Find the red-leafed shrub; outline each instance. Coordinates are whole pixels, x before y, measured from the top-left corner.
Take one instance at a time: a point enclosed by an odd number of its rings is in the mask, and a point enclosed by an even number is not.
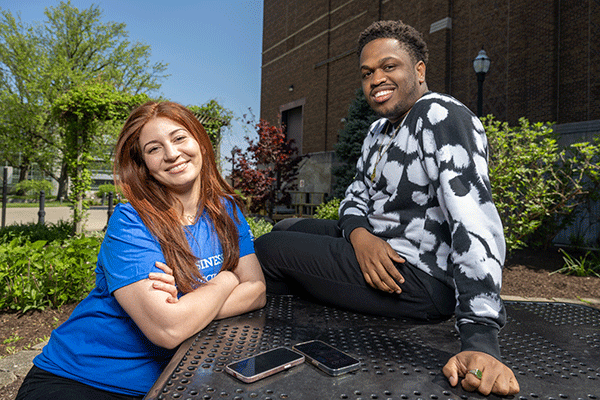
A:
[[[255,125],[258,135],[258,140],[252,140],[248,137],[244,137],[249,146],[244,152],[236,146],[232,152],[232,171],[231,176],[233,187],[241,192],[249,201],[249,211],[255,213],[265,211],[271,213],[274,205],[289,205],[291,199],[289,191],[296,189],[295,178],[298,172],[299,163],[302,157],[297,155],[297,150],[293,145],[293,141],[287,140],[284,127],[271,125],[266,121],[261,119],[259,123]]]

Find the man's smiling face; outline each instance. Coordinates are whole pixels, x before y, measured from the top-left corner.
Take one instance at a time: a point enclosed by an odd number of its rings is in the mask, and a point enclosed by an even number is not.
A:
[[[398,121],[411,109],[413,104],[428,90],[425,81],[425,64],[421,61],[415,62],[402,44],[398,40],[390,38],[382,38],[371,41],[363,48],[360,58],[360,67],[362,88],[368,103],[379,116],[387,118],[392,122]]]

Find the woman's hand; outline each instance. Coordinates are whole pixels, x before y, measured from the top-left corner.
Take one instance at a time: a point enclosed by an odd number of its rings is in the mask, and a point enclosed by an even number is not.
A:
[[[240,314],[261,308],[266,304],[266,286],[261,267],[255,254],[249,254],[239,259],[237,267],[231,272],[239,279],[239,284],[230,295],[217,316],[217,318],[224,318]]]
[[[152,286],[156,282],[145,278],[115,290],[114,295],[117,301],[149,340],[159,346],[170,349],[175,348],[185,340],[207,326],[217,315],[235,288],[241,285],[238,277],[230,271],[221,271],[214,278],[182,297],[175,303],[168,303],[167,298],[173,297],[172,293],[162,290],[157,290]]]
[[[171,295],[165,299],[169,303],[177,303],[179,300],[178,296],[178,292],[173,274],[173,270],[165,264],[161,262],[156,262],[155,266],[163,271],[165,273],[150,273],[148,277],[152,282],[152,288],[163,291]]]

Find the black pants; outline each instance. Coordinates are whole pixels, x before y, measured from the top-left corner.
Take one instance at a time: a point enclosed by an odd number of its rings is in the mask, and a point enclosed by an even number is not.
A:
[[[408,318],[426,321],[440,321],[448,318],[453,314],[455,305],[454,290],[445,284],[406,262],[395,264],[405,279],[405,283],[401,284],[402,293],[398,294],[387,293],[373,288],[367,284],[361,271],[352,246],[341,234],[336,221],[312,219],[290,219],[279,222],[271,232],[255,239],[255,251],[264,272],[267,285],[267,292],[273,294],[295,294],[304,295],[326,304],[363,313],[400,318]]]
[[[95,388],[85,384],[67,378],[63,378],[33,366],[29,372],[20,388],[15,400],[55,400],[59,399],[64,400],[125,400],[142,399],[143,396],[132,396],[114,393]]]

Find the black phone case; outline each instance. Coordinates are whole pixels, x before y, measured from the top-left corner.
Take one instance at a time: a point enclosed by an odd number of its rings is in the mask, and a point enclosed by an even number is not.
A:
[[[310,341],[296,344],[292,348],[305,356],[309,362],[328,374],[332,376],[337,376],[356,370],[360,367],[360,361],[336,348],[321,341],[317,340]],[[342,366],[328,364],[327,360],[323,357],[328,354],[330,358],[333,353],[336,357],[345,359],[346,363]],[[318,350],[314,352],[310,349],[306,349],[304,345],[314,344],[313,343],[321,346],[324,350]]]

